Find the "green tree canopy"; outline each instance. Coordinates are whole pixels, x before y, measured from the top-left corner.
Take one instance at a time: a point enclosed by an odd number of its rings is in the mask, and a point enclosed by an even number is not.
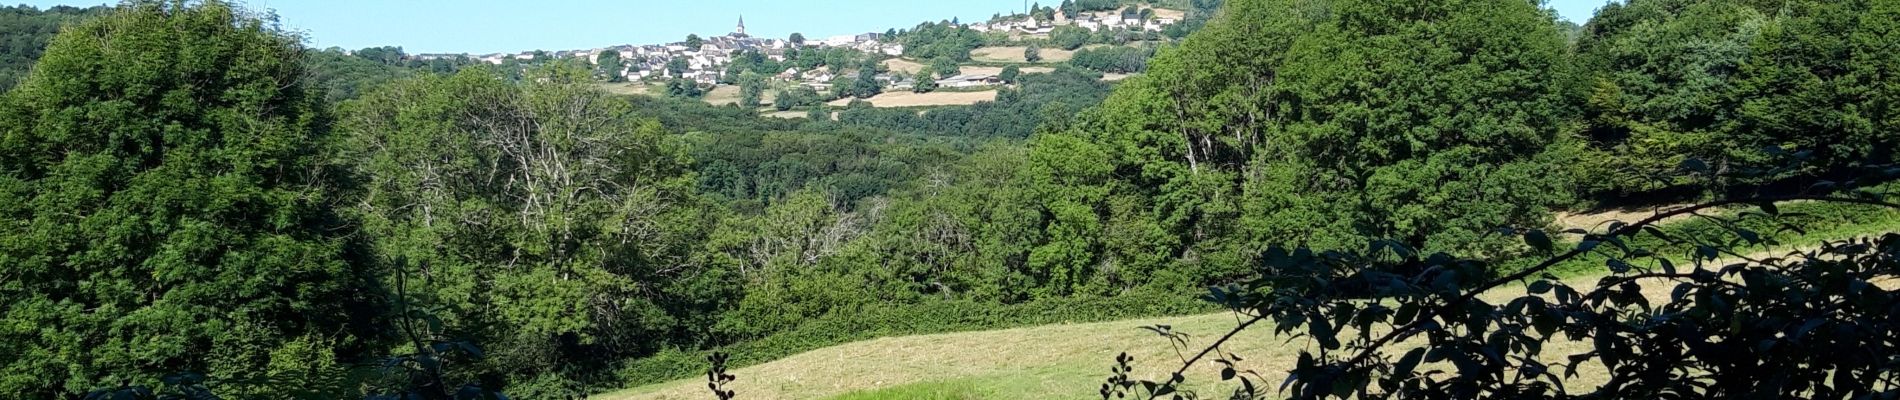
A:
[[[492,370],[535,383],[528,389],[509,389],[518,396],[554,397],[580,393],[571,385],[591,362],[656,350],[673,318],[659,302],[681,278],[682,250],[704,226],[682,148],[654,122],[636,117],[629,103],[593,88],[585,70],[557,66],[531,71],[531,78],[516,83],[488,70],[466,70],[452,76],[427,76],[395,84],[348,106],[343,126],[348,132],[357,174],[367,178],[366,198],[357,209],[380,254],[426,265],[430,282],[415,289],[424,300],[450,310],[442,319],[449,329],[491,346]]]
[[[1884,72],[1900,68],[1900,59],[1886,43],[1896,35],[1892,18],[1900,7],[1885,1],[1796,1],[1771,3],[1742,0],[1698,1],[1675,0],[1641,0],[1607,6],[1586,26],[1577,43],[1579,64],[1585,69],[1575,84],[1584,101],[1594,175],[1610,177],[1588,189],[1605,197],[1693,186],[1690,177],[1675,172],[1685,159],[1704,159],[1716,169],[1735,170],[1782,165],[1774,149],[1813,152],[1815,162],[1805,168],[1744,183],[1763,183],[1767,180],[1821,176],[1839,177],[1861,166],[1891,162],[1900,134],[1896,134],[1896,75]]]
[[[0,92],[9,89],[25,76],[27,72],[62,26],[78,20],[103,14],[109,8],[103,7],[80,8],[67,6],[55,6],[43,10],[30,6],[0,6]]]
[[[600,53],[595,62],[598,74],[610,82],[625,82],[626,78],[625,74],[626,66],[619,51],[615,50],[608,50]]]
[[[751,72],[746,72],[741,75],[738,81],[741,91],[741,98],[739,103],[742,107],[755,108],[760,107],[767,82],[764,75]]]
[[[126,382],[151,385],[172,372],[195,371],[229,383],[225,392],[238,397],[267,396],[258,388],[271,385],[284,390],[321,390],[318,382],[284,381],[282,365],[309,372],[360,348],[374,315],[366,261],[353,259],[352,228],[331,210],[343,183],[327,160],[326,114],[320,95],[299,83],[305,78],[301,39],[221,2],[132,1],[102,17],[70,27],[54,39],[32,75],[0,102],[0,218],[10,222],[0,226],[0,308],[0,392],[27,398],[57,398]]]
[[[1269,244],[1302,243],[1321,248],[1358,248],[1370,238],[1395,238],[1416,246],[1449,251],[1499,251],[1483,238],[1500,225],[1540,226],[1548,217],[1546,206],[1563,199],[1565,177],[1550,165],[1564,115],[1562,83],[1565,44],[1550,16],[1532,4],[1508,0],[1331,1],[1251,0],[1230,2],[1222,18],[1152,61],[1149,73],[1122,84],[1106,102],[1067,131],[1046,135],[1035,143],[1030,164],[1048,176],[1049,241],[1031,256],[1031,269],[1086,277],[1105,263],[1128,265],[1135,260],[1180,264],[1164,270],[1181,275],[1181,283],[1216,280]],[[1125,245],[1108,245],[1114,229],[1148,236]]]
[[[1065,50],[1075,50],[1080,48],[1088,43],[1092,36],[1090,31],[1083,28],[1070,25],[1056,27],[1050,34],[1050,40],[1055,46]]]

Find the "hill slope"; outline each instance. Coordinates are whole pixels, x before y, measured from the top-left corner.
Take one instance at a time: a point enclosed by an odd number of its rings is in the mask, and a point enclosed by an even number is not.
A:
[[[885,338],[830,347],[735,371],[740,380],[730,387],[747,399],[818,399],[849,395],[848,399],[1093,399],[1115,356],[1123,351],[1135,357],[1136,376],[1160,377],[1180,366],[1180,359],[1164,339],[1140,327],[1164,325],[1206,341],[1221,336],[1237,322],[1230,313],[1083,324],[1066,324],[1004,330]],[[1247,359],[1246,366],[1260,372],[1267,382],[1278,382],[1286,376],[1279,370],[1292,365],[1307,342],[1272,337],[1267,330],[1255,329],[1243,334],[1226,349]],[[691,379],[625,390],[596,397],[611,400],[681,400],[710,398],[701,379]],[[1219,384],[1216,364],[1204,363],[1188,373],[1191,383],[1198,382],[1203,395],[1224,393],[1232,389]],[[1565,343],[1548,347],[1552,360],[1585,350],[1584,343]],[[1524,293],[1522,286],[1507,286],[1485,296],[1486,300],[1497,301]],[[1662,301],[1668,294],[1668,286],[1648,285],[1650,297]],[[1586,366],[1585,378],[1571,381],[1585,387],[1597,385]],[[1594,284],[1595,278],[1575,278],[1570,283],[1579,287]]]
[[[821,399],[849,395],[836,400],[917,399],[1093,399],[1115,355],[1125,351],[1136,357],[1136,376],[1154,378],[1178,368],[1180,359],[1162,338],[1140,327],[1165,324],[1202,340],[1189,343],[1194,346],[1225,333],[1237,321],[1230,313],[1079,324],[1063,324],[1001,330],[882,338],[829,347],[733,371],[740,378],[733,387],[746,399]],[[1900,213],[1802,203],[1788,206],[1788,210],[1817,214],[1809,234],[1781,237],[1786,245],[1752,249],[1751,258],[1778,256],[1825,241],[1871,236],[1900,229]],[[1267,330],[1256,329],[1240,336],[1227,350],[1248,359],[1247,366],[1259,371],[1267,382],[1279,382],[1306,343],[1272,337]],[[616,400],[681,400],[710,398],[701,379],[688,379],[610,393],[596,398]],[[1610,211],[1592,214],[1567,214],[1560,219],[1564,228],[1598,229],[1607,220],[1636,220],[1654,211]],[[1555,343],[1547,348],[1547,361],[1557,361],[1586,347],[1579,343]],[[1217,383],[1218,371],[1211,363],[1189,373],[1190,382]],[[1506,286],[1482,297],[1496,304],[1524,292],[1523,286]],[[1566,280],[1574,287],[1594,287],[1601,274],[1596,268]],[[1645,291],[1653,301],[1665,301],[1673,284],[1645,284]],[[1669,223],[1671,231],[1692,232],[1707,224],[1704,220]],[[1578,387],[1597,386],[1590,365],[1579,369],[1585,378],[1569,381]],[[1231,389],[1203,387],[1203,395],[1223,393]],[[1886,288],[1900,287],[1900,281],[1879,283]]]
[[[1139,327],[1166,323],[1198,337],[1215,336],[1234,325],[1232,315],[1210,315],[1132,320],[1102,323],[1054,325],[1006,330],[885,338],[831,347],[736,371],[739,380],[731,387],[747,399],[806,399],[825,398],[858,391],[919,385],[944,385],[968,393],[960,398],[1091,399],[1115,356],[1124,350],[1137,358],[1137,372],[1155,372],[1170,364],[1178,365],[1165,340]],[[702,380],[693,379],[643,387],[596,397],[617,400],[677,400],[709,398]],[[1266,351],[1263,341],[1253,341],[1236,350],[1261,356],[1287,354],[1293,351]],[[1211,366],[1201,374],[1217,373]]]

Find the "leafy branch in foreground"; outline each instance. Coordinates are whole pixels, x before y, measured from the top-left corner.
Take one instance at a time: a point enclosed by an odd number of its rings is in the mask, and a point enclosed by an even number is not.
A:
[[[1275,335],[1311,340],[1277,391],[1294,398],[1562,399],[1579,398],[1824,398],[1889,399],[1900,397],[1900,340],[1890,333],[1900,328],[1900,295],[1889,284],[1900,277],[1900,235],[1832,241],[1815,248],[1776,254],[1777,235],[1806,232],[1781,206],[1799,202],[1900,210],[1890,193],[1859,188],[1828,195],[1801,195],[1720,200],[1659,213],[1635,222],[1612,222],[1602,231],[1572,230],[1580,239],[1567,251],[1543,230],[1509,230],[1549,259],[1498,277],[1491,263],[1441,254],[1423,255],[1396,241],[1375,242],[1367,253],[1269,249],[1255,279],[1211,290],[1208,299],[1227,306],[1244,319],[1189,359],[1165,381],[1130,381],[1121,367],[1102,392],[1104,398],[1202,398],[1183,387],[1188,368],[1206,360],[1223,365],[1222,380],[1239,380],[1233,399],[1269,397],[1260,374],[1238,372],[1239,357],[1222,348],[1251,326],[1270,321]],[[1597,259],[1610,271],[1592,288],[1572,287],[1550,272],[1559,265]],[[1720,228],[1720,235],[1673,233],[1658,224],[1680,218],[1702,219]],[[1523,282],[1525,293],[1494,305],[1484,295]],[[1555,343],[1582,343],[1583,352],[1545,351]],[[1891,180],[1899,171],[1885,167],[1868,176]],[[1666,295],[1645,294],[1645,286],[1669,288]],[[1823,183],[1817,190],[1852,186]]]
[[[708,387],[718,400],[730,400],[736,398],[736,392],[725,387],[737,379],[727,372],[727,366],[730,356],[724,353],[714,353],[707,358],[710,365],[707,373]]]

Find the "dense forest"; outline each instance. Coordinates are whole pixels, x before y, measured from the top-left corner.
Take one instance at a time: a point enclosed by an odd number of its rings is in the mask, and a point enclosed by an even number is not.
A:
[[[22,6],[0,6],[0,92],[10,88],[18,83],[40,56],[47,44],[63,25],[86,17],[99,15],[106,11],[105,7],[80,8],[64,6],[57,6],[42,10],[34,7]]]
[[[353,52],[307,49],[300,37],[229,3],[134,0],[110,10],[7,11],[32,33],[72,20],[38,56],[28,35],[6,52],[37,63],[0,101],[0,221],[0,332],[0,378],[0,398],[62,398],[128,386],[189,390],[199,384],[226,398],[331,398],[499,390],[517,398],[560,398],[700,374],[705,352],[725,348],[744,364],[869,336],[1193,312],[1206,287],[1242,280],[1276,246],[1353,250],[1381,240],[1508,265],[1536,251],[1497,228],[1549,229],[1554,211],[1713,198],[1740,191],[1770,192],[1856,178],[1860,168],[1893,163],[1900,129],[1900,1],[1629,0],[1606,7],[1578,32],[1567,31],[1550,10],[1522,0],[1243,0],[1187,2],[1205,26],[1174,45],[1083,51],[1076,66],[1023,76],[992,103],[924,110],[845,106],[836,117],[783,120],[675,97],[615,96],[601,90],[594,67],[551,60],[492,67],[463,61],[407,63],[396,48]],[[902,36],[916,57],[957,59],[983,40],[929,23]],[[1146,72],[1115,85],[1100,81],[1102,72]],[[0,74],[27,69],[8,58]]]

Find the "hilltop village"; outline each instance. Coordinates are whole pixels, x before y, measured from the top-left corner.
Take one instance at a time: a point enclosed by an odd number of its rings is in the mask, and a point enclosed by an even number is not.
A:
[[[1134,45],[1150,44],[1181,36],[1185,12],[1147,6],[1135,6],[1093,11],[1037,6],[1027,14],[997,15],[987,21],[968,23],[954,20],[921,24],[914,28],[807,39],[798,33],[786,38],[766,38],[748,34],[743,15],[731,33],[707,37],[691,35],[681,41],[666,44],[620,45],[589,49],[485,54],[425,54],[408,56],[417,61],[455,60],[500,65],[527,64],[557,60],[582,60],[595,66],[603,81],[671,86],[673,94],[704,94],[725,86],[738,86],[748,73],[755,74],[774,88],[804,87],[827,99],[849,96],[868,97],[882,91],[916,91],[920,88],[980,90],[1009,83],[998,64],[1019,63],[1034,70],[1036,65],[1065,61],[1083,46]],[[973,59],[971,52],[983,48],[1013,49],[1001,59]],[[866,64],[875,64],[869,77],[875,90],[858,83]]]

